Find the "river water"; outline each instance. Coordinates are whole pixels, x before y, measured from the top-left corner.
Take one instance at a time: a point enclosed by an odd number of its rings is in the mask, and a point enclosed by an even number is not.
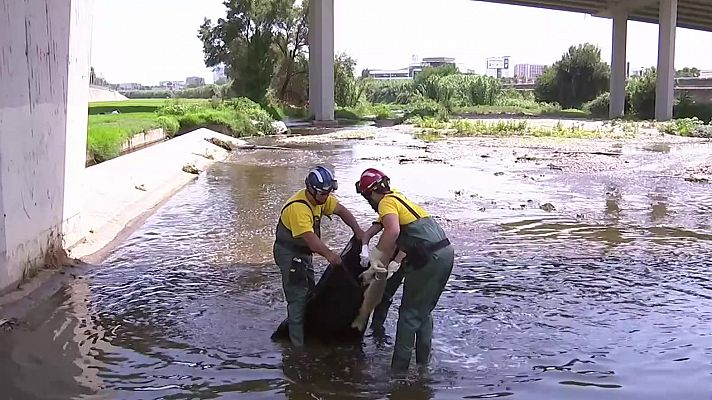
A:
[[[425,145],[390,132],[383,141],[361,140],[340,144],[294,145],[292,150],[242,150],[231,161],[217,164],[165,204],[103,262],[41,304],[14,330],[0,334],[0,385],[3,399],[180,399],[184,398],[307,399],[464,399],[505,397],[515,399],[710,399],[712,395],[712,194],[708,186],[669,177],[669,172],[710,154],[709,146],[618,146],[622,167],[584,172],[552,169],[547,163],[513,162],[523,149],[452,144]],[[450,281],[436,309],[432,365],[425,371],[413,368],[407,378],[393,379],[388,375],[392,344],[366,337],[362,347],[310,348],[302,354],[269,338],[286,313],[278,270],[273,264],[271,249],[277,213],[285,199],[302,186],[307,169],[318,162],[334,168],[341,187],[336,194],[366,228],[375,215],[352,187],[362,169],[375,165],[390,174],[393,185],[434,214],[446,229],[456,249],[456,261]],[[326,242],[338,251],[350,236],[347,227],[337,219],[323,222]],[[394,336],[400,290],[386,324],[389,335]],[[317,275],[325,268],[325,260],[317,258]],[[555,211],[540,208],[544,203],[554,204]]]

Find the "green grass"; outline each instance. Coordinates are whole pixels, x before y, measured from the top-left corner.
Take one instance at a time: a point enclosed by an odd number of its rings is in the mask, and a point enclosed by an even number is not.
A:
[[[577,125],[567,126],[559,122],[553,127],[532,126],[525,120],[509,120],[490,122],[461,119],[450,122],[438,121],[432,118],[425,118],[414,121],[416,126],[424,129],[416,134],[416,138],[426,141],[434,141],[448,136],[463,137],[483,136],[498,137],[524,136],[537,137],[580,138],[595,138],[603,136],[601,132],[587,130]]]
[[[122,145],[125,141],[137,133],[160,127],[162,126],[154,112],[135,112],[134,113],[101,115],[89,115],[87,144],[92,161],[98,163],[118,156]]]
[[[161,99],[133,99],[135,100],[100,102],[93,102],[89,103],[89,115],[104,114],[109,114],[115,110],[116,110],[120,113],[149,113],[154,112],[166,104],[174,102],[173,100]],[[209,100],[201,99],[182,99],[178,101],[183,104],[207,104]]]
[[[163,99],[142,99],[114,102],[97,102],[89,104],[89,114],[87,143],[89,162],[98,163],[119,156],[123,144],[134,135],[155,128],[163,128],[167,135],[171,136],[201,127],[209,127],[237,137],[255,135],[262,133],[271,133],[273,120],[267,112],[257,104],[246,99],[235,99],[220,101],[193,99],[168,100]],[[115,109],[118,114],[111,114]]]
[[[591,117],[590,113],[586,111],[577,109],[563,109],[544,105],[532,107],[527,107],[508,105],[492,105],[494,106],[482,105],[484,106],[460,107],[456,107],[453,111],[454,115],[464,116],[468,115],[472,116],[481,115],[493,116],[491,115],[514,116],[527,116],[532,117],[537,116],[546,117],[544,116],[563,118],[580,118],[585,119]]]

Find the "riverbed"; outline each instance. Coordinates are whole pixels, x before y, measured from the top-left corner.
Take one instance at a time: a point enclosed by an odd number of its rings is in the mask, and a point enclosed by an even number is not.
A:
[[[0,386],[5,399],[68,398],[175,399],[181,398],[398,399],[461,399],[505,397],[515,399],[709,399],[712,394],[712,283],[712,192],[708,184],[684,180],[693,172],[708,168],[712,150],[710,141],[668,140],[664,137],[629,140],[470,138],[424,142],[414,138],[408,127],[378,128],[366,127],[329,136],[262,139],[256,142],[285,148],[238,150],[229,161],[216,164],[172,198],[99,265],[89,269],[0,336]],[[393,186],[426,208],[444,226],[456,251],[455,269],[434,313],[433,362],[426,371],[412,369],[406,379],[391,379],[388,370],[393,343],[368,336],[361,347],[310,348],[303,354],[268,338],[286,314],[279,273],[272,260],[271,249],[277,214],[285,199],[302,187],[306,171],[317,163],[333,168],[341,186],[336,194],[366,228],[375,217],[372,210],[352,188],[362,169],[374,166],[390,175]],[[328,244],[338,250],[347,242],[349,229],[337,219],[324,221],[323,234]],[[394,336],[400,290],[386,324],[387,334]],[[327,264],[317,256],[318,276]]]

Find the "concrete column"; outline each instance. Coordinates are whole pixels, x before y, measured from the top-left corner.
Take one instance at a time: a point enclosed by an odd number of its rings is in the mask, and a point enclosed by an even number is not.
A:
[[[67,210],[78,210],[66,194],[66,184],[78,185],[81,177],[76,175],[83,167],[85,160],[89,57],[89,36],[90,0],[0,0],[0,69],[0,173],[0,285],[0,292],[43,265],[46,251],[62,248],[63,224]]]
[[[86,159],[89,89],[91,42],[92,28],[93,0],[72,0],[72,9],[70,20],[71,28],[69,42],[69,54],[67,96],[67,114],[64,197],[63,230],[64,247],[68,247],[75,244],[86,232],[80,231],[81,227],[80,211],[84,208],[84,175],[86,167]]]
[[[675,39],[675,33],[677,17],[677,0],[660,0],[659,7],[659,37],[658,54],[656,92],[655,117],[657,121],[663,121],[671,119],[673,114],[674,84],[674,76],[675,72],[674,65]]]
[[[310,111],[317,123],[334,121],[334,0],[311,0],[309,14],[310,21],[309,44],[309,66],[310,70],[309,89]]]
[[[626,94],[625,90],[626,80],[626,56],[627,34],[627,11],[621,9],[614,12],[613,21],[612,54],[611,69],[609,114],[610,118],[619,118],[624,116],[625,99]]]

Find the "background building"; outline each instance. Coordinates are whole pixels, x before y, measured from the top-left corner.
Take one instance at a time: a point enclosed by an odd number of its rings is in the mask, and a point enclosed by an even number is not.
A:
[[[193,77],[187,77],[185,82],[187,87],[195,87],[204,86],[205,84],[205,79],[202,77],[191,76]]]
[[[532,82],[536,81],[538,77],[542,75],[547,65],[525,64],[516,64],[514,68],[514,77],[517,82]]]
[[[445,65],[452,65],[456,67],[455,58],[447,57],[429,57],[418,60],[417,56],[413,56],[410,65],[407,67],[393,70],[379,69],[370,69],[364,70],[364,74],[374,79],[384,80],[403,79],[411,79],[425,68],[430,67],[437,67]]]

